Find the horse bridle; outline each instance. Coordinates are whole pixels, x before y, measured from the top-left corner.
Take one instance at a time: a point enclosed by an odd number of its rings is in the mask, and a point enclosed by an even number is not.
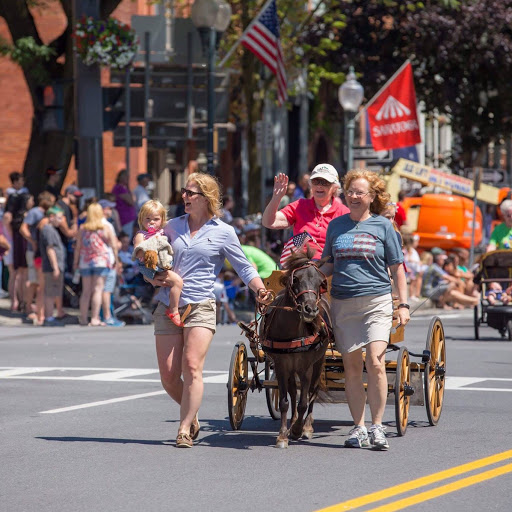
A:
[[[324,281],[326,280],[325,274],[320,270],[316,264],[312,262],[309,262],[304,265],[295,269],[293,269],[288,279],[287,285],[287,289],[293,301],[295,306],[300,313],[303,314],[303,304],[299,304],[297,300],[299,297],[307,293],[311,293],[315,294],[316,298],[316,306],[317,308],[321,298],[322,294],[326,293],[327,289],[321,285],[318,292],[315,290],[309,289],[303,290],[297,294],[293,291],[292,284],[293,286],[294,275],[296,271],[308,268],[312,266],[314,267],[316,271],[320,273]]]

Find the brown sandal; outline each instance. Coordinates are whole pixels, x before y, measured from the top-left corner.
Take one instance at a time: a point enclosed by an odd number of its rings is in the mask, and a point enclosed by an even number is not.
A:
[[[182,432],[177,435],[176,442],[176,447],[183,448],[189,448],[193,447],[193,442],[189,434],[185,433]]]
[[[200,428],[200,422],[199,424],[197,413],[194,419],[190,428],[190,436],[192,440],[196,440],[199,434]]]

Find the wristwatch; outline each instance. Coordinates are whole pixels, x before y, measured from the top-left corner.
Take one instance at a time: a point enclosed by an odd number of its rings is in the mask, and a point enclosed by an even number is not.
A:
[[[403,308],[410,309],[410,305],[406,303],[400,303],[397,308]]]

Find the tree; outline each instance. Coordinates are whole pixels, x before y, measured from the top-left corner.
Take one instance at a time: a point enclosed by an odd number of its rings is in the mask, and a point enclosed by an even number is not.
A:
[[[276,100],[276,84],[273,75],[268,77],[264,67],[251,52],[240,45],[234,55],[229,61],[229,66],[235,70],[232,97],[231,114],[244,125],[248,142],[249,154],[249,189],[251,189],[249,210],[254,213],[260,209],[260,170],[257,165],[256,122],[262,118],[263,104],[266,93],[271,99]],[[280,21],[280,37],[284,55],[290,95],[294,94],[295,81],[304,65],[304,51],[302,47],[302,32],[309,30],[315,11],[307,12],[306,2],[298,6],[296,0],[278,0],[278,13]],[[237,42],[250,23],[260,12],[265,2],[253,0],[234,0],[230,2],[233,10],[232,20],[221,46],[221,55]],[[325,23],[330,24],[340,20],[344,16],[338,11],[326,18]],[[335,42],[333,45],[325,44],[327,48],[335,49]],[[339,83],[345,74],[339,73]],[[322,1],[317,8],[321,7]]]
[[[342,22],[327,26],[320,15],[303,38],[309,57],[310,87],[318,86],[317,110],[323,113],[327,124],[339,119],[341,112],[337,104],[335,87],[339,84],[339,77],[330,74],[354,66],[364,85],[366,100],[370,99],[407,58],[411,59],[414,69],[417,98],[425,103],[427,113],[435,109],[450,116],[454,131],[459,137],[464,165],[471,166],[488,142],[510,135],[512,126],[512,91],[508,84],[512,63],[512,2],[495,0],[467,1],[442,0],[425,2],[382,0],[367,0],[337,1],[325,1],[327,13],[343,12],[345,16]],[[335,51],[322,49],[322,43],[326,40],[336,41],[341,45]]]
[[[462,2],[458,8],[450,9],[442,5],[433,5],[424,10],[408,14],[404,29],[409,36],[404,48],[412,57],[419,98],[423,100],[428,112],[435,108],[450,115],[452,126],[460,141],[461,158],[464,166],[482,165],[481,157],[489,142],[512,135],[512,94],[509,78],[512,74],[512,0],[480,0]]]
[[[0,53],[9,56],[21,66],[33,105],[34,115],[32,120],[30,141],[26,156],[24,167],[25,178],[32,191],[36,193],[43,189],[46,180],[45,169],[50,166],[57,166],[67,170],[73,153],[74,143],[74,110],[72,25],[72,0],[4,0],[0,2],[0,15],[6,22],[13,42],[0,41]],[[43,87],[57,83],[63,85],[64,124],[63,131],[43,131],[44,100]],[[43,44],[34,19],[33,11],[37,7],[48,11],[62,9],[68,24],[61,34],[47,45]],[[100,0],[100,18],[107,18],[122,0]]]

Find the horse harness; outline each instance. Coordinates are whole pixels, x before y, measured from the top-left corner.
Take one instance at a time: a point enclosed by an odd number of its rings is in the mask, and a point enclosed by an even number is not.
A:
[[[262,348],[265,352],[295,352],[309,350],[311,346],[315,345],[321,341],[319,338],[323,330],[329,336],[330,330],[324,321],[320,322],[319,329],[314,333],[309,336],[305,336],[289,340],[272,340],[268,338],[268,331],[277,309],[289,311],[295,311],[303,316],[303,306],[296,301],[299,297],[307,293],[312,293],[316,295],[316,306],[320,308],[326,315],[329,322],[330,316],[324,304],[319,303],[326,303],[322,296],[328,289],[322,285],[318,291],[309,289],[303,290],[296,294],[293,290],[292,285],[295,272],[306,268],[313,265],[320,274],[325,278],[323,272],[311,262],[306,264],[293,270],[290,275],[286,287],[287,291],[292,299],[295,307],[285,306],[278,305],[283,302],[285,292],[278,294],[274,301],[278,304],[258,304],[257,308],[263,319],[262,326],[262,335],[259,337]],[[268,316],[266,316],[270,308],[271,310]]]

